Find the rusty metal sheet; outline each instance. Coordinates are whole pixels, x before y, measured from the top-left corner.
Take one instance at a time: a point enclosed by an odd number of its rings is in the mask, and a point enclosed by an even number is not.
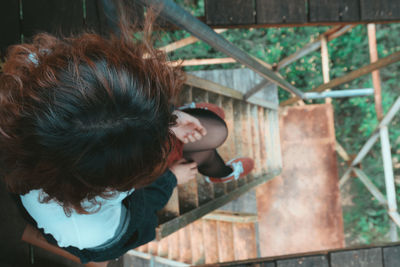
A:
[[[310,105],[298,107],[291,107],[282,111],[280,118],[280,132],[283,162],[282,175],[257,188],[257,201],[259,220],[259,228],[261,257],[265,257],[345,247],[344,238],[343,223],[338,182],[337,160],[335,150],[335,141],[333,111],[332,106],[328,104],[323,105]]]

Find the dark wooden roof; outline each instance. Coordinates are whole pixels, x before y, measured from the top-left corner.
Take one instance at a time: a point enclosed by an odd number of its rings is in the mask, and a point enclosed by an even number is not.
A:
[[[262,258],[231,262],[209,265],[203,265],[201,266],[249,267],[332,267],[398,267],[400,263],[400,244],[397,243],[378,246],[373,246],[358,248],[350,248],[342,250],[337,250],[317,252],[299,255],[290,255],[273,258]]]
[[[313,23],[329,22],[333,23],[338,22],[346,22],[391,21],[400,20],[400,1],[396,0],[257,0],[253,1],[245,0],[205,0],[206,18],[206,23],[213,26],[250,25],[281,24],[290,24]]]

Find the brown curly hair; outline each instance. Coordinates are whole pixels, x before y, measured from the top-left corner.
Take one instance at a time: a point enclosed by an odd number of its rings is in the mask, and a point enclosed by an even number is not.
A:
[[[165,54],[153,48],[151,41],[152,18],[148,18],[143,25],[141,34],[135,33],[133,29],[121,24],[121,35],[104,38],[95,34],[85,33],[77,37],[59,38],[43,33],[35,36],[32,43],[12,46],[9,50],[6,63],[0,78],[0,142],[1,160],[5,167],[5,181],[10,191],[19,194],[25,194],[34,189],[42,189],[46,196],[40,200],[45,203],[53,199],[62,205],[67,215],[73,209],[80,213],[88,212],[80,205],[84,199],[96,205],[95,196],[110,197],[110,192],[123,191],[142,187],[152,182],[166,170],[166,159],[171,149],[173,135],[169,129],[176,119],[170,108],[170,102],[178,93],[184,81],[183,72],[167,64]]]

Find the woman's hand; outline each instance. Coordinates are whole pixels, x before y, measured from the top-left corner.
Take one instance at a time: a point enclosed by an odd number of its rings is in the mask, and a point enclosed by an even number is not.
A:
[[[195,142],[199,140],[208,133],[204,127],[203,127],[198,119],[182,111],[177,110],[173,112],[177,117],[177,125],[170,128],[174,133],[176,137],[184,143]]]
[[[198,172],[197,167],[197,163],[195,162],[189,163],[184,159],[179,159],[175,164],[170,167],[170,171],[176,176],[178,185],[179,184],[183,184],[196,177],[196,175]]]

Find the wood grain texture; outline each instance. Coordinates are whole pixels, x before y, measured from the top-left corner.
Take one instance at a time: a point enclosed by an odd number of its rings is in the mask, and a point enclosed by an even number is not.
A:
[[[309,22],[329,22],[346,21],[351,22],[360,20],[360,11],[359,0],[338,0],[334,1],[326,0],[309,0]]]
[[[206,220],[202,220],[203,226],[203,238],[204,242],[205,262],[207,264],[209,264],[218,262],[219,256],[218,250],[219,245],[217,233],[217,223],[216,221]]]
[[[234,250],[235,260],[243,260],[257,257],[257,251],[256,236],[255,227],[254,223],[233,223],[233,236]]]
[[[0,56],[4,56],[6,49],[9,45],[15,44],[20,42],[21,32],[20,26],[19,9],[19,5],[18,1],[13,0],[13,1],[7,0],[9,1],[0,1],[0,25],[2,25],[0,28]]]
[[[400,261],[400,246],[392,246],[394,247],[389,247],[383,248],[383,258],[384,266],[387,267],[396,267],[399,265]]]
[[[260,146],[259,148],[260,152],[260,156],[261,172],[263,174],[267,172],[267,153],[265,147],[266,149],[266,139],[267,139],[264,114],[264,108],[260,107],[258,107],[258,115],[259,121],[258,125],[259,129]]]
[[[273,24],[280,23],[301,23],[307,21],[307,17],[306,0],[281,0],[277,1],[265,0],[256,0],[257,24],[264,24],[269,23]]]
[[[188,226],[186,227],[190,227],[191,251],[192,249],[192,259],[191,264],[197,265],[204,264],[205,264],[205,252],[204,248],[203,229],[203,223],[201,219],[194,222]]]
[[[168,258],[169,244],[168,238],[163,238],[162,240],[158,241],[158,245],[157,256],[164,257],[164,258]]]
[[[22,26],[23,33],[26,38],[30,38],[35,34],[39,32],[49,32],[55,34],[61,34],[69,36],[72,33],[76,33],[82,30],[84,21],[83,16],[83,4],[82,0],[59,0],[55,1],[51,0],[37,0],[33,1],[29,0],[22,0],[23,17]]]
[[[219,260],[220,262],[231,261],[235,260],[234,249],[233,241],[234,243],[233,234],[233,224],[230,222],[217,221],[217,226],[218,246]]]
[[[382,251],[381,248],[374,248],[370,249],[362,249],[353,251],[349,251],[337,252],[331,253],[331,267],[383,267]]]
[[[206,23],[213,25],[236,25],[255,24],[255,8],[252,1],[244,0],[205,0],[205,7]]]
[[[361,21],[386,20],[396,20],[400,19],[400,2],[395,0],[378,0],[380,1],[372,0],[360,0],[361,10]]]
[[[178,232],[174,232],[174,233],[170,235],[167,237],[169,246],[168,253],[168,258],[175,261],[179,260],[180,254],[180,247],[179,242],[180,242],[179,238],[179,234]]]
[[[251,136],[252,136],[253,153],[252,160],[253,158],[255,164],[254,167],[253,172],[252,170],[253,175],[258,176],[262,173],[261,164],[261,152],[260,145],[261,145],[260,141],[259,124],[258,111],[258,107],[252,104],[250,109],[251,115],[250,119],[251,123],[251,132],[252,132]]]
[[[227,125],[228,131],[228,136],[224,144],[218,149],[222,158],[226,162],[236,157],[235,137],[234,132],[235,134],[235,125],[233,103],[233,99],[226,97],[222,97],[222,106],[225,112],[225,121]],[[227,190],[228,192],[232,191],[237,188],[237,181],[232,181],[227,183]]]
[[[329,264],[327,256],[323,255],[319,256],[304,257],[292,259],[282,260],[278,260],[277,263],[277,267],[325,267],[329,267]],[[345,265],[341,266],[345,267]]]
[[[179,202],[178,189],[179,188],[175,187],[171,196],[168,202],[164,208],[160,211],[158,213],[159,224],[161,224],[174,218],[179,216]]]
[[[178,231],[179,237],[179,248],[180,252],[179,259],[180,262],[191,263],[192,259],[191,240],[191,235],[190,226],[189,228],[188,226],[183,228]]]

